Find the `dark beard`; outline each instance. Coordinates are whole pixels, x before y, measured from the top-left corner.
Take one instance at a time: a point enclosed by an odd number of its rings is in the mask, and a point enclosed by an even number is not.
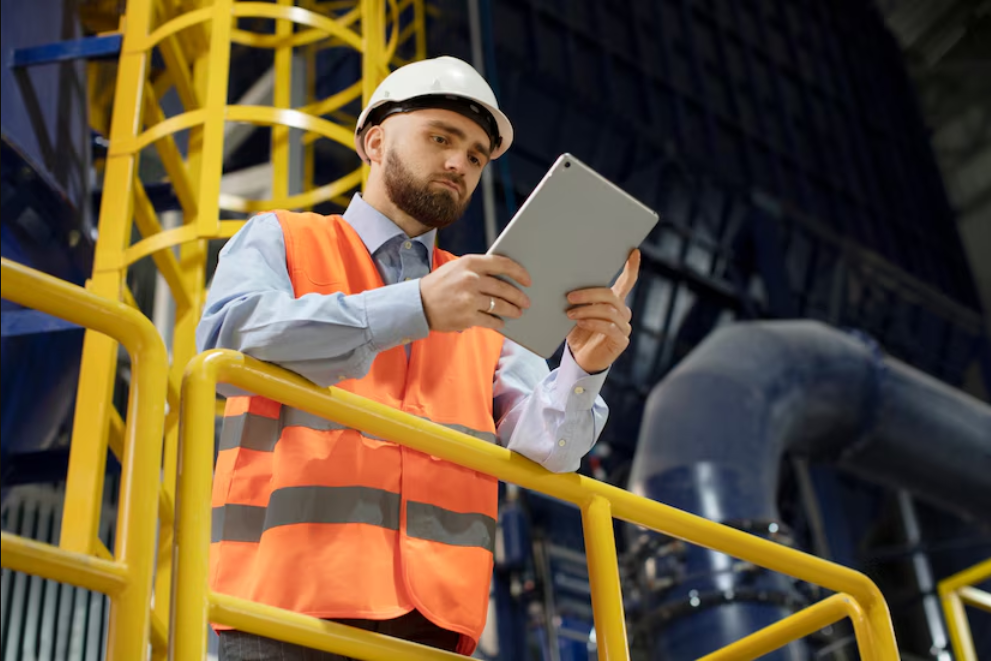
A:
[[[442,229],[457,221],[465,212],[471,200],[470,195],[460,204],[456,196],[444,191],[431,191],[426,183],[419,182],[403,163],[390,152],[385,157],[384,181],[389,198],[399,209],[424,225],[433,228]],[[454,182],[464,186],[463,178]],[[452,177],[445,177],[453,181]]]

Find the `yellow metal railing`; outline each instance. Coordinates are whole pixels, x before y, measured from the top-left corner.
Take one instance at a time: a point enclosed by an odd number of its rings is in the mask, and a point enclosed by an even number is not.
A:
[[[232,351],[211,351],[198,356],[189,363],[182,387],[182,435],[180,445],[179,509],[175,553],[176,574],[170,651],[174,660],[201,659],[206,652],[206,620],[317,649],[368,659],[438,659],[459,657],[386,637],[210,592],[208,588],[208,552],[211,536],[211,501],[216,387],[220,381],[317,415],[577,505],[582,511],[593,610],[600,661],[629,659],[624,613],[613,528],[613,517],[716,550],[839,593],[706,657],[707,661],[749,660],[845,617],[851,617],[862,659],[866,661],[895,661],[898,657],[890,616],[882,595],[872,581],[859,572],[676,509],[578,474],[552,474],[526,459],[506,450],[336,388],[320,389],[298,375]]]
[[[991,579],[991,558],[979,564],[939,582],[938,588],[956,660],[961,661],[979,661],[965,608],[966,604],[991,613],[991,594],[975,587],[978,584]]]
[[[121,343],[131,356],[132,376],[126,416],[122,423],[121,478],[115,548],[112,560],[92,543],[82,552],[41,543],[3,532],[0,542],[3,567],[101,592],[110,597],[109,629],[107,639],[107,660],[128,661],[145,658],[150,635],[156,635],[164,645],[165,622],[154,623],[150,606],[156,542],[156,525],[168,363],[165,347],[156,329],[147,318],[123,303],[106,299],[66,282],[2,258],[2,298],[51,314],[108,336]],[[75,511],[94,506],[96,511],[83,510],[88,518],[99,521],[99,502],[78,503]]]

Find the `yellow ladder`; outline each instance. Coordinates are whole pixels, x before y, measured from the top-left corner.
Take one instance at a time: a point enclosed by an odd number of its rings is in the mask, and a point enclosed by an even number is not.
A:
[[[170,603],[172,528],[181,371],[195,353],[194,333],[204,301],[208,240],[230,238],[244,221],[221,221],[221,209],[246,213],[275,208],[307,208],[330,199],[341,203],[344,194],[362,185],[364,170],[355,158],[355,170],[324,186],[313,186],[313,142],[325,138],[352,148],[354,121],[339,110],[354,100],[367,99],[391,66],[404,63],[395,56],[399,45],[411,40],[418,58],[425,56],[424,0],[333,0],[329,2],[280,0],[275,3],[226,0],[129,0],[120,22],[123,41],[117,72],[93,272],[86,289],[97,296],[137,307],[126,281],[131,266],[151,256],[176,304],[167,386],[168,412],[164,419],[164,462],[157,499],[160,528],[155,580],[155,657],[162,658]],[[86,331],[73,427],[60,548],[111,562],[115,557],[97,538],[108,446],[125,464],[129,459],[122,443],[127,426],[112,404],[118,365],[118,337]],[[273,200],[250,200],[220,194],[225,122],[239,122],[272,126]],[[349,48],[362,54],[362,78],[329,98],[311,101],[301,108],[290,108],[291,71],[294,49],[302,49],[312,64],[320,48]],[[272,107],[227,105],[231,48],[234,43],[275,50],[275,78]],[[137,173],[140,154],[150,148],[156,149],[183,211],[181,227],[164,228]],[[288,196],[290,127],[304,130],[306,193]],[[276,26],[274,34],[258,34],[242,28],[239,20],[255,18],[272,19]],[[182,105],[182,113],[167,117],[159,100],[173,87]],[[152,78],[150,71],[152,49],[158,48],[166,67],[163,75]],[[184,160],[174,137],[179,131],[188,131],[188,152]],[[137,242],[130,241],[135,225],[141,237]]]

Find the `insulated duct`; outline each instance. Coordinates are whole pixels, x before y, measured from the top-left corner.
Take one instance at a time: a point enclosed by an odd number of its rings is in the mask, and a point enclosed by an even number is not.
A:
[[[987,524],[991,515],[991,407],[885,355],[874,342],[860,334],[842,332],[816,321],[744,322],[719,329],[702,342],[665,380],[656,386],[647,401],[629,486],[635,493],[719,521],[775,529],[779,520],[777,500],[780,465],[785,454],[800,454],[947,508],[969,519]],[[795,592],[789,578],[769,573],[737,571],[725,556],[692,546],[685,557],[686,579],[666,597],[699,606],[696,612],[667,621],[656,637],[654,659],[696,659],[788,614],[787,596]],[[807,659],[804,644],[797,643],[767,659]],[[775,594],[785,599],[752,599]]]

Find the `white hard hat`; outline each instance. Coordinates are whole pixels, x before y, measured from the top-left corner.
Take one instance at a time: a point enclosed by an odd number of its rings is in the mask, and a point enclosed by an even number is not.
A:
[[[428,108],[442,108],[461,113],[477,122],[493,139],[492,160],[498,158],[509,148],[513,139],[513,128],[507,117],[499,108],[494,93],[481,75],[468,63],[449,55],[408,64],[391,73],[377,88],[358,119],[355,134],[355,149],[364,162],[368,160],[361,135],[363,129],[381,122],[389,114]]]

